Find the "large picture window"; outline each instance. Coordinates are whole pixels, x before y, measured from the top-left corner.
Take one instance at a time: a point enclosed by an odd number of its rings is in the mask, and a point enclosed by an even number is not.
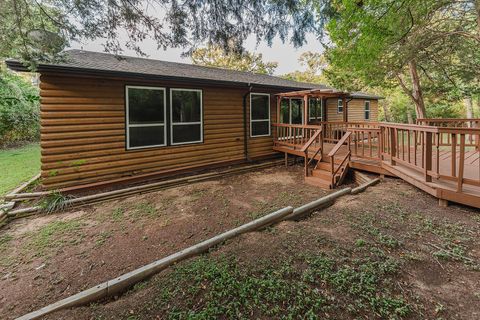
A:
[[[266,136],[270,136],[270,94],[254,93],[250,93],[250,129],[251,137]]]
[[[135,149],[160,146],[166,146],[166,127],[165,123],[166,115],[166,101],[165,88],[151,87],[126,86],[126,111],[127,149]]]
[[[173,145],[203,142],[202,117],[202,91],[194,89],[170,89],[170,100],[171,110],[170,114],[171,122],[170,126],[171,138],[171,144]]]
[[[322,120],[322,99],[320,98],[311,98],[309,101],[309,120]]]
[[[370,101],[365,101],[365,105],[364,109],[365,115],[365,119],[368,120],[370,119]]]

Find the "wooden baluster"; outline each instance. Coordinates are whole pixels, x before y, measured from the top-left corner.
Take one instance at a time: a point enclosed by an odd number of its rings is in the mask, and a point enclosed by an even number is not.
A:
[[[461,134],[460,137],[460,141],[459,160],[459,172],[458,177],[457,192],[462,192],[463,186],[464,169],[465,157],[465,134]]]
[[[411,163],[411,141],[410,143],[411,136],[411,132],[410,130],[406,130],[407,136],[407,150],[408,148],[407,155],[408,163]]]
[[[369,155],[371,159],[373,157],[372,142],[371,136],[371,132],[369,130],[368,135],[369,151]]]
[[[393,165],[391,166],[396,165],[396,161],[394,159],[396,156],[396,152],[395,133],[395,128],[390,128],[390,164]]]
[[[455,177],[457,176],[456,171],[456,154],[457,142],[456,144],[457,138],[455,133],[450,136],[452,136],[451,141],[452,141],[451,148],[451,174],[454,178]]]
[[[437,138],[436,145],[436,170],[437,176],[440,172],[440,133],[436,133]]]
[[[425,132],[421,132],[421,138],[420,136],[421,142],[421,150],[422,154],[421,158],[422,162],[421,167],[424,168],[425,168]]]
[[[432,166],[433,148],[433,134],[430,132],[425,132],[425,164],[424,173],[425,181],[427,182],[431,182],[432,178],[429,172],[430,171],[432,170]]]
[[[417,147],[418,149],[417,140],[417,132],[416,130],[412,131],[414,132],[414,163],[416,167],[417,165]]]

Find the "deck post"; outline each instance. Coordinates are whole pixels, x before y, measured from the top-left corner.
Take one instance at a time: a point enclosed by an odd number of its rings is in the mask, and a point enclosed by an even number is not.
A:
[[[425,166],[424,173],[425,181],[427,182],[431,182],[432,178],[429,172],[432,170],[432,166],[433,148],[433,136],[432,132],[425,132]]]
[[[448,200],[440,198],[439,197],[438,202],[439,206],[445,208],[447,208],[449,203],[448,204]]]
[[[348,105],[346,100],[346,96],[344,96],[342,100],[343,108],[343,120],[344,122],[348,122]]]
[[[309,112],[308,107],[309,98],[308,94],[305,94],[304,97],[304,124],[307,125],[308,125],[309,116]]]

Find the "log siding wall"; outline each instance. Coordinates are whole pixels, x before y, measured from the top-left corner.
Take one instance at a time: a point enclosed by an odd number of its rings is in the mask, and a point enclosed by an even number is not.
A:
[[[48,189],[78,186],[125,177],[132,177],[144,174],[164,172],[244,160],[243,96],[248,92],[248,87],[211,87],[191,84],[154,81],[144,81],[124,79],[110,79],[90,77],[77,77],[50,74],[41,76],[40,90],[41,100],[41,141],[42,179],[44,186]],[[201,89],[203,93],[203,126],[204,142],[175,146],[159,147],[131,150],[126,150],[125,119],[125,85],[166,87],[168,92],[170,88],[180,88]],[[275,155],[272,146],[272,137],[249,137],[249,123],[247,123],[248,151],[251,158]],[[274,95],[271,99],[271,122],[275,121],[276,111]],[[277,93],[267,89],[254,88],[252,92],[269,93]],[[247,122],[249,119],[249,97],[247,97]]]
[[[365,119],[364,112],[365,99],[354,99],[348,102],[348,121],[369,121]],[[343,121],[343,113],[337,113],[337,103],[338,99],[327,99],[327,121]],[[370,121],[378,121],[378,100],[366,100],[370,102]]]

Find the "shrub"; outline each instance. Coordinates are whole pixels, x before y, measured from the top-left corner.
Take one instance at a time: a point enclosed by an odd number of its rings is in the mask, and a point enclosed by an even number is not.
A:
[[[0,66],[0,147],[7,147],[27,142],[36,141],[39,139],[39,111],[40,107],[38,89],[20,76],[3,68],[5,67]]]

